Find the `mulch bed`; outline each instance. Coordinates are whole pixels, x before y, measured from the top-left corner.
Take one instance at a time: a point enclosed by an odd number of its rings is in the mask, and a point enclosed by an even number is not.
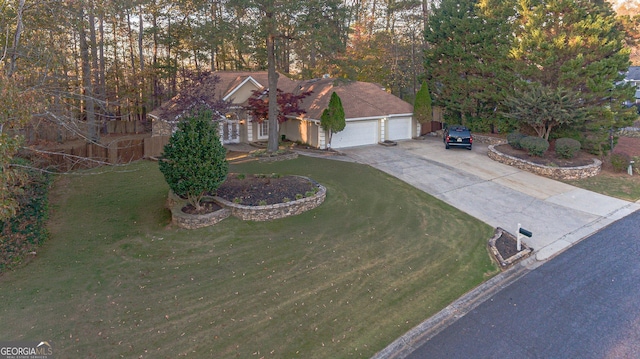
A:
[[[218,210],[222,209],[222,207],[216,203],[211,201],[202,201],[200,210],[197,210],[193,205],[189,204],[186,206],[182,208],[182,211],[187,214],[205,214],[217,211]]]
[[[500,237],[496,239],[495,246],[501,256],[505,259],[509,258],[518,253],[517,248],[517,241],[513,240],[512,236],[503,232]]]
[[[287,200],[292,201],[296,200],[296,195],[300,195],[305,196],[306,192],[314,190],[314,186],[308,179],[296,176],[265,176],[247,175],[243,178],[240,174],[229,174],[226,180],[217,190],[216,195],[230,202],[251,206],[268,205],[282,203]]]

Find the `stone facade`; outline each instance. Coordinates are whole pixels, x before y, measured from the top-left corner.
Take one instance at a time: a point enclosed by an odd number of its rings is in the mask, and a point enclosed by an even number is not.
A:
[[[324,202],[326,195],[326,188],[312,180],[308,179],[318,188],[313,196],[303,198],[289,202],[270,205],[258,206],[249,206],[237,204],[223,199],[219,197],[204,197],[203,201],[211,200],[215,202],[223,208],[217,211],[211,213],[200,215],[194,215],[183,213],[182,208],[187,204],[187,200],[181,198],[170,191],[167,199],[166,206],[172,211],[172,223],[180,228],[193,229],[213,225],[232,215],[242,220],[259,221],[268,221],[283,218],[290,216],[297,215],[315,208]]]
[[[594,163],[586,166],[572,167],[553,167],[541,165],[524,160],[504,154],[495,149],[495,145],[490,145],[488,148],[488,156],[493,160],[530,172],[543,176],[555,179],[564,180],[570,180],[581,179],[595,176],[600,173],[602,164],[600,160],[594,158]]]

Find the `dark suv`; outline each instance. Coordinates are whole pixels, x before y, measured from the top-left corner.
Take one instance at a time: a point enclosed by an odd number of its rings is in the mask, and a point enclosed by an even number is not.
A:
[[[446,127],[444,131],[443,140],[445,144],[445,148],[448,149],[452,146],[460,146],[465,147],[469,150],[473,149],[472,148],[473,138],[470,132],[470,130],[463,126],[454,125]]]

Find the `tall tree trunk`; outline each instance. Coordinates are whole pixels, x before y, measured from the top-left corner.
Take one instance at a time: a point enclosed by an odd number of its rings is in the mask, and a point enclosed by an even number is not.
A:
[[[153,70],[152,74],[153,88],[153,106],[155,107],[161,104],[162,101],[160,97],[160,86],[157,72],[158,68],[158,55],[159,45],[158,32],[157,13],[154,12],[152,15],[153,37],[153,47],[152,58]]]
[[[138,98],[137,99],[140,109],[138,113],[138,120],[144,121],[146,117],[146,106],[144,93],[145,85],[144,76],[145,78],[145,72],[143,48],[143,38],[144,28],[143,9],[141,4],[139,7],[139,22],[138,45],[139,63],[141,75],[136,82]]]
[[[269,89],[268,94],[269,101],[268,112],[268,119],[269,123],[268,134],[268,143],[267,152],[276,152],[279,146],[278,131],[278,117],[277,94],[278,73],[276,72],[275,63],[275,39],[276,33],[274,12],[269,10],[266,12],[267,30],[268,28],[266,41],[267,51],[268,73],[268,85]]]
[[[11,50],[10,54],[10,58],[7,67],[7,77],[12,77],[15,72],[17,67],[18,51],[19,44],[20,40],[23,30],[23,23],[22,19],[25,1],[26,0],[19,0],[18,7],[16,16],[17,20],[16,29],[14,36]]]
[[[96,122],[93,92],[92,88],[91,67],[89,56],[89,48],[86,37],[87,36],[84,21],[84,11],[83,4],[80,5],[78,16],[79,37],[82,74],[82,81],[85,103],[85,111],[88,130],[88,139],[92,142],[97,142],[99,138],[96,126]]]
[[[99,132],[100,124],[104,122],[104,118],[101,114],[102,111],[99,110],[100,106],[97,102],[103,100],[99,96],[100,91],[99,80],[98,49],[97,40],[94,11],[95,7],[93,1],[88,2],[89,8],[88,14],[89,36],[89,44],[91,55],[92,96],[94,100],[94,111],[96,115],[96,131]]]
[[[104,23],[104,13],[102,9],[98,14],[99,40],[98,44],[99,54],[99,59],[98,82],[97,86],[99,95],[98,95],[101,100],[105,101],[104,107],[106,112],[109,112],[108,108],[108,104],[106,101],[106,67],[105,63],[104,42],[105,38]]]

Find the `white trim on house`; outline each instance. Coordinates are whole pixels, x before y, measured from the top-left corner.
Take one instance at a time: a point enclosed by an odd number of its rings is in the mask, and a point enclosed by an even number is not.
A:
[[[238,91],[248,82],[251,81],[253,85],[260,89],[266,88],[250,76],[248,76],[248,77],[235,87],[233,89],[230,93],[223,97],[224,102],[225,101],[229,101],[230,98]]]

